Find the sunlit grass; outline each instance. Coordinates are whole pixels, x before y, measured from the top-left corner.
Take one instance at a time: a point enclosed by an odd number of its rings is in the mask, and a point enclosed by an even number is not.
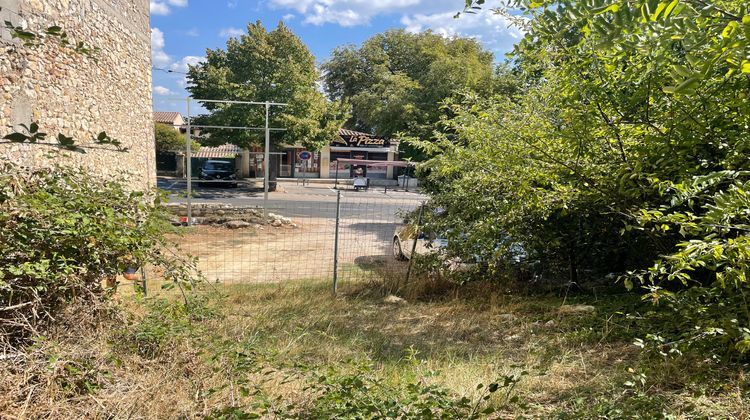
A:
[[[524,374],[513,393],[519,400],[503,408],[503,416],[591,416],[634,413],[670,413],[711,416],[745,411],[748,379],[743,372],[732,372],[722,384],[711,378],[718,372],[699,366],[700,359],[659,360],[642,354],[632,342],[634,326],[619,315],[641,305],[636,296],[518,296],[487,284],[473,284],[459,288],[436,280],[418,279],[400,291],[407,301],[388,304],[384,298],[394,287],[375,281],[342,281],[338,294],[333,295],[330,278],[285,283],[202,285],[198,294],[204,301],[195,308],[215,315],[197,317],[156,341],[163,344],[153,356],[143,357],[126,350],[136,331],[143,331],[143,317],[151,311],[147,302],[184,299],[178,288],[163,289],[157,281],[147,281],[147,297],[136,298],[132,285],[122,284],[117,299],[131,321],[102,327],[97,336],[84,338],[72,332],[45,349],[63,354],[63,358],[84,355],[99,362],[106,378],[98,392],[71,400],[52,392],[53,397],[32,407],[31,413],[67,415],[112,413],[116,416],[167,417],[206,415],[217,407],[252,404],[252,396],[240,396],[234,387],[238,381],[262,381],[265,394],[302,406],[310,396],[304,390],[312,371],[325,372],[329,367],[345,372],[358,363],[371,364],[375,374],[392,385],[419,382],[438,384],[458,396],[478,397],[477,384],[489,384],[510,375]],[[262,369],[273,369],[276,373],[264,378],[255,373],[240,374],[227,369],[235,351],[251,354]],[[596,311],[568,314],[559,311],[562,304],[592,304]],[[636,389],[623,385],[639,373],[646,374],[646,385]],[[499,403],[501,396],[498,392],[489,403]]]

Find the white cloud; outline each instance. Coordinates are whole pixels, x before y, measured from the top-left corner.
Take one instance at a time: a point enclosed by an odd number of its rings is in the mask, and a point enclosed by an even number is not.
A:
[[[293,14],[285,14],[282,18],[283,21],[290,21],[294,19],[295,19],[296,16]]]
[[[170,65],[171,59],[164,51],[165,42],[163,33],[160,29],[156,28],[151,28],[151,47],[152,65],[160,67]]]
[[[196,28],[191,28],[191,29],[185,32],[185,35],[192,37],[198,37],[199,35],[199,30]]]
[[[409,32],[418,32],[430,29],[445,36],[465,36],[477,38],[485,47],[498,53],[510,51],[512,46],[523,34],[517,27],[508,27],[508,19],[487,9],[483,10],[476,14],[462,14],[459,19],[454,19],[455,14],[462,10],[463,2],[459,0],[267,0],[272,8],[290,10],[301,16],[303,23],[316,25],[333,24],[348,27],[369,24],[374,17],[393,16],[401,17],[401,23]]]
[[[188,4],[188,0],[150,0],[150,10],[151,14],[156,15],[166,15],[170,14],[171,10],[170,6],[179,7],[187,7]]]
[[[168,15],[170,12],[169,6],[163,3],[151,0],[150,5],[150,13],[153,15]]]
[[[238,37],[246,33],[243,29],[242,29],[231,27],[221,29],[219,35],[226,38],[233,37]]]
[[[303,22],[318,25],[332,23],[344,26],[367,25],[374,16],[397,13],[401,14],[408,13],[433,13],[443,9],[458,11],[462,3],[455,0],[269,0],[270,5],[275,8],[284,9],[291,9],[304,16]]]
[[[170,66],[171,70],[178,72],[187,73],[189,65],[196,65],[201,62],[205,59],[204,57],[192,56],[186,56],[181,59]]]
[[[227,7],[230,8],[236,8],[238,4],[238,1],[236,0],[229,0],[227,4]]]
[[[507,17],[488,11],[476,14],[462,14],[459,19],[454,18],[455,13],[449,12],[430,14],[417,14],[410,16],[404,16],[401,20],[407,31],[414,33],[429,30],[446,37],[455,37],[459,36],[475,38],[487,48],[497,53],[507,52],[512,49],[512,45],[523,37],[523,32],[518,28],[512,25]]]
[[[168,95],[172,95],[173,93],[170,89],[166,88],[167,87],[157,85],[153,87],[153,91],[155,94],[164,96]]]

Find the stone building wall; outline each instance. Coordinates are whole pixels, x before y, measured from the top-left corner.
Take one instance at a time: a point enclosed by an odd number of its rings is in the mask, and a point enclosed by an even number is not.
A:
[[[99,52],[90,57],[64,47],[54,38],[47,38],[41,45],[29,47],[12,38],[7,29],[0,29],[0,138],[14,130],[8,127],[37,122],[41,130],[53,138],[59,133],[73,137],[79,145],[87,146],[87,153],[61,152],[53,147],[2,142],[0,146],[0,160],[7,159],[31,166],[46,166],[54,162],[83,166],[92,173],[108,177],[120,174],[127,176],[131,186],[138,189],[155,186],[155,158],[152,111],[149,0],[0,0],[0,22],[8,21],[39,34],[52,25],[62,26],[73,42],[83,41],[87,46],[101,48]],[[118,152],[111,147],[93,145],[93,138],[101,131],[122,142],[130,151]]]

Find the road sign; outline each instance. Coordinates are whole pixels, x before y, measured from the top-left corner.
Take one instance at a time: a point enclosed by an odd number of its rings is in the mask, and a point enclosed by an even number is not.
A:
[[[299,159],[304,160],[310,160],[312,157],[313,156],[311,152],[307,151],[302,151],[298,153],[298,155]]]

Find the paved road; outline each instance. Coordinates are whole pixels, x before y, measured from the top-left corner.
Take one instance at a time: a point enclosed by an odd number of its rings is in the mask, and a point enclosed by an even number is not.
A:
[[[419,193],[391,190],[386,193],[378,188],[367,191],[356,192],[352,190],[342,190],[341,218],[389,221],[397,221],[401,212],[415,208],[427,198]],[[269,193],[268,210],[288,217],[298,217],[335,218],[337,192],[324,185],[314,184],[303,187],[291,182],[279,182],[280,191]],[[240,206],[250,206],[263,207],[263,189],[246,187],[234,188],[217,188],[194,185],[193,203],[217,202]],[[159,188],[171,192],[169,200],[173,202],[186,202],[185,193],[186,181],[163,178],[159,178],[158,183]]]

